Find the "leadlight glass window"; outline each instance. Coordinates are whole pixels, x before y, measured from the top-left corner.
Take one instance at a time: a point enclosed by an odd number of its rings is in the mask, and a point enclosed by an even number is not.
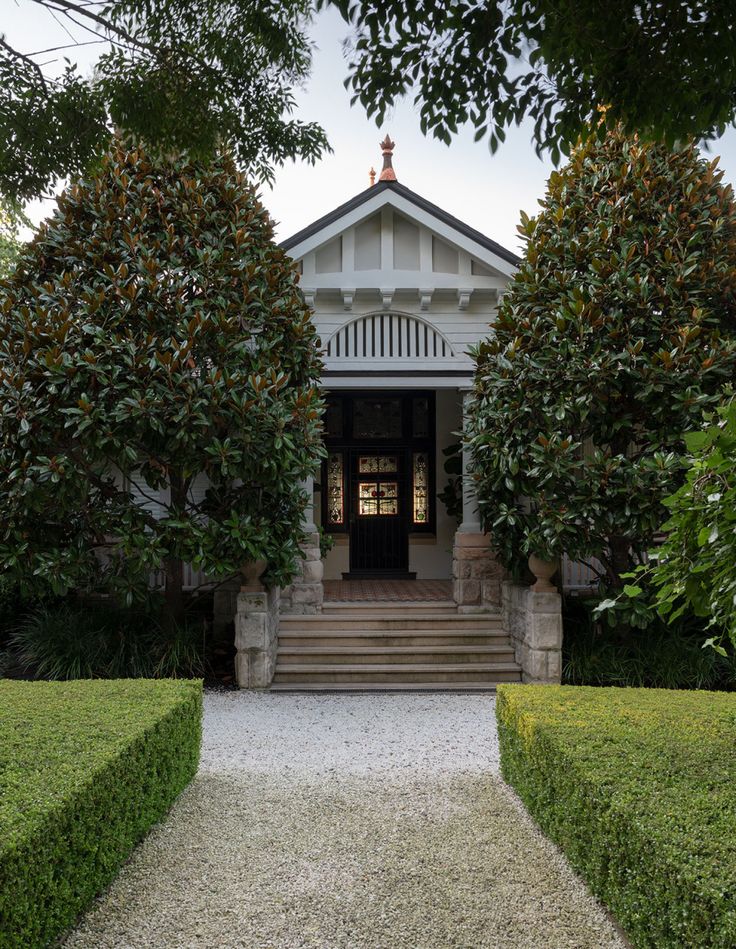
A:
[[[424,438],[428,438],[430,434],[429,429],[430,412],[429,411],[429,399],[425,397],[415,397],[412,401],[412,414],[413,436],[415,439]]]
[[[329,399],[326,407],[324,421],[325,435],[329,438],[342,438],[343,434],[343,405],[341,400]]]
[[[387,515],[398,515],[398,482],[359,482],[359,516]]]
[[[426,452],[414,452],[413,457],[413,524],[427,524],[429,517],[429,489],[428,466],[428,456]]]
[[[356,398],[353,405],[353,437],[357,439],[400,439],[402,435],[402,416],[400,399],[374,398]]]
[[[360,474],[385,473],[396,473],[398,469],[398,461],[396,456],[382,456],[375,455],[371,456],[361,456],[359,459],[359,465],[358,470]]]
[[[328,524],[333,525],[342,525],[345,521],[344,472],[343,453],[329,453],[327,469],[327,502]]]

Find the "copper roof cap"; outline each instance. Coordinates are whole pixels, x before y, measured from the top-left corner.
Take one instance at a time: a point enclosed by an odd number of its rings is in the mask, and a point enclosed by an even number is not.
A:
[[[385,138],[380,144],[383,155],[383,167],[379,177],[379,181],[398,181],[392,165],[392,161],[393,151],[395,144],[387,134]]]

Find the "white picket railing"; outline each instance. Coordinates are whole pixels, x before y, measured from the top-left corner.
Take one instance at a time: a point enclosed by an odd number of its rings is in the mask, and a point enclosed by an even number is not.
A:
[[[184,590],[193,590],[208,585],[213,585],[218,581],[209,580],[203,571],[195,568],[188,564],[184,564],[184,582],[183,586]],[[157,589],[163,589],[165,582],[164,570],[159,570],[152,575],[151,586]]]
[[[573,592],[577,593],[588,592],[593,592],[598,589],[599,579],[598,574],[588,564],[573,560],[566,555],[562,557],[561,572],[561,584],[563,592]],[[592,565],[603,572],[603,568],[596,559],[591,559]]]

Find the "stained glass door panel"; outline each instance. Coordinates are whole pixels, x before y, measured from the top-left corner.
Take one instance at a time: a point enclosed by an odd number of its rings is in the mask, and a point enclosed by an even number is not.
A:
[[[350,572],[384,575],[408,571],[408,533],[411,508],[409,497],[410,470],[408,454],[404,451],[378,452],[364,452],[356,451],[351,453]]]

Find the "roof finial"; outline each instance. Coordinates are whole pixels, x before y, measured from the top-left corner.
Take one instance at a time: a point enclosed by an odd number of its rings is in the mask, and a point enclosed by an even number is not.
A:
[[[370,186],[374,186],[376,177],[376,172],[374,168],[372,167],[371,166],[369,173]]]
[[[385,138],[380,144],[383,155],[383,167],[378,181],[397,181],[396,175],[392,165],[392,157],[395,144],[387,134]]]

